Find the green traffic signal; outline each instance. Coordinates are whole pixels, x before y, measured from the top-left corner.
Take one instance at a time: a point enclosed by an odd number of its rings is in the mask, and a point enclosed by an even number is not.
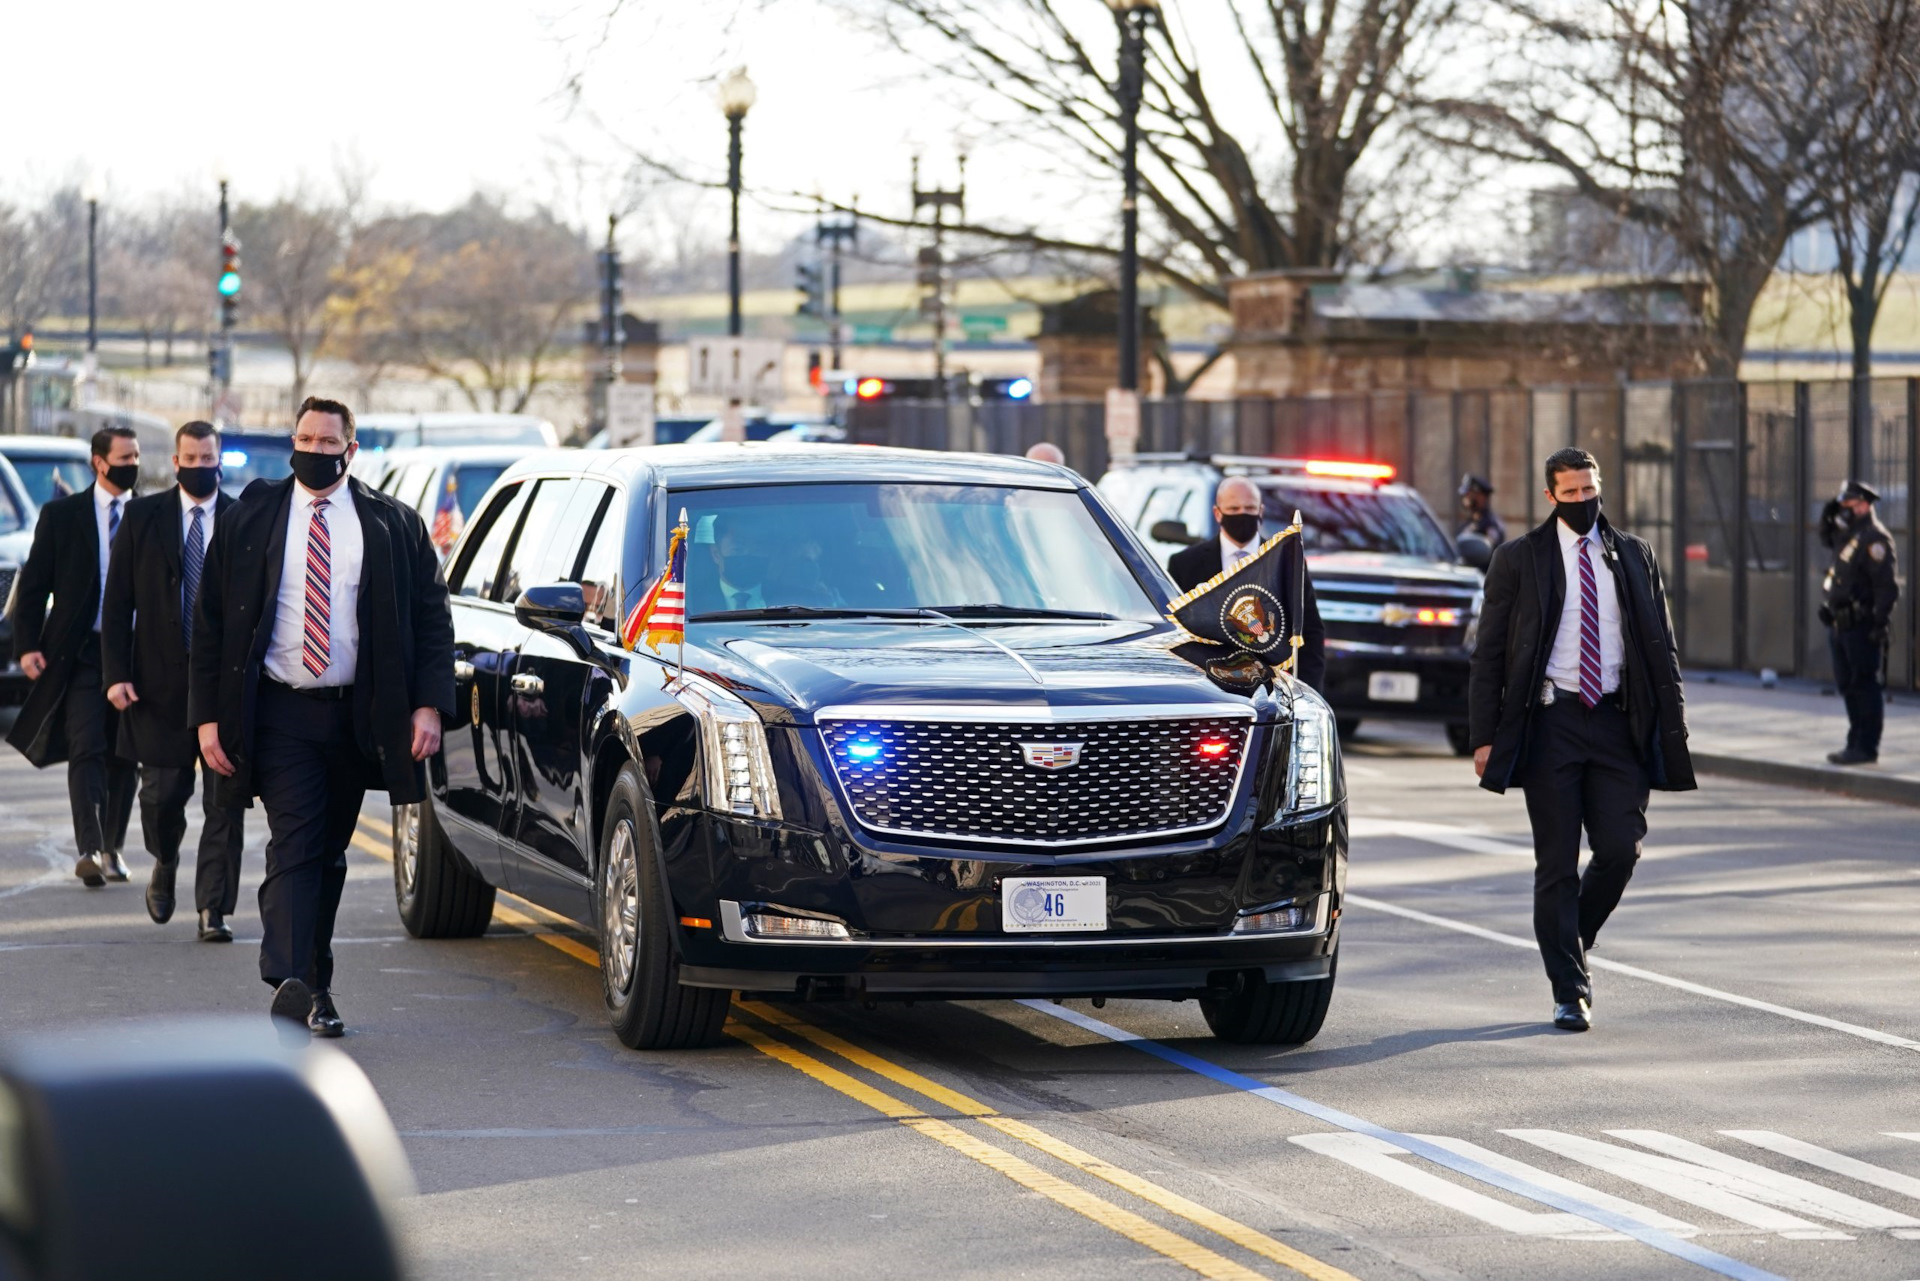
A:
[[[241,288],[241,277],[238,271],[229,269],[223,272],[220,276],[217,283],[217,291],[222,297],[231,298],[237,295]]]

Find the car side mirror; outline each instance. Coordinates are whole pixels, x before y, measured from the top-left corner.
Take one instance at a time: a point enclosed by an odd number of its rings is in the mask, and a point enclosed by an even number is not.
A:
[[[1192,545],[1202,541],[1201,537],[1191,532],[1185,524],[1177,520],[1164,520],[1153,523],[1148,534],[1156,542]]]
[[[326,1281],[343,1277],[399,1281],[406,1271],[393,1210],[415,1188],[400,1139],[375,1089],[350,1057],[300,1036],[289,1046],[261,1019],[125,1025],[15,1038],[0,1063],[0,1277],[97,1279],[194,1275],[211,1279],[270,1276],[288,1281]],[[208,1116],[219,1117],[220,1142],[206,1141]],[[314,1248],[315,1224],[325,1224],[326,1248]],[[100,1219],[102,1205],[113,1207],[110,1225]]]
[[[583,591],[579,583],[557,583],[528,587],[515,601],[515,617],[521,625],[534,630],[563,635],[583,622],[587,610]]]
[[[1462,561],[1472,567],[1483,572],[1490,566],[1494,548],[1486,537],[1476,532],[1470,530],[1459,533],[1455,541],[1456,550]]]

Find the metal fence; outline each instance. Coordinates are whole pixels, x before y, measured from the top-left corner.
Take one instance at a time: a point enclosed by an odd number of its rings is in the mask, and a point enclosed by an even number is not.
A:
[[[1445,518],[1455,510],[1459,476],[1472,471],[1493,482],[1498,510],[1511,529],[1536,524],[1548,514],[1539,463],[1553,450],[1570,444],[1591,451],[1600,463],[1611,520],[1652,542],[1666,576],[1684,663],[1830,679],[1825,633],[1814,615],[1829,554],[1816,537],[1820,509],[1847,476],[1861,476],[1881,491],[1880,517],[1896,535],[1903,595],[1894,620],[1888,680],[1897,687],[1920,691],[1920,607],[1910,583],[1920,552],[1912,495],[1920,491],[1920,379],[1886,379],[1857,388],[1850,381],[1758,383],[1724,381],[1379,393],[1281,399],[1150,401],[1143,404],[1139,451],[1373,459],[1392,464]],[[1060,445],[1074,469],[1097,479],[1110,465],[1103,405],[1097,401],[964,403],[884,402],[855,404],[847,413],[850,435],[861,443],[1019,454],[1042,439]]]

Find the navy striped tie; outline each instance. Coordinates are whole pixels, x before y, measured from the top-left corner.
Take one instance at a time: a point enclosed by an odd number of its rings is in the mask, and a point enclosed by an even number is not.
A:
[[[121,521],[121,508],[120,499],[116,497],[110,501],[110,505],[108,517],[108,541],[110,545],[116,539]]]
[[[1591,539],[1583,536],[1579,543],[1579,560],[1581,603],[1581,638],[1579,696],[1588,709],[1594,707],[1603,697],[1601,646],[1598,597],[1596,574],[1589,555]]]
[[[205,510],[196,504],[191,511],[191,524],[185,547],[182,599],[182,618],[183,642],[187,649],[191,649],[194,626],[194,617],[204,562],[205,540],[203,519]]]

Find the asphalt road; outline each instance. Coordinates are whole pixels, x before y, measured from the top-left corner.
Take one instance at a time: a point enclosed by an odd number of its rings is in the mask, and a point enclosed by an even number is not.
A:
[[[1600,944],[1594,1032],[1556,1033],[1528,919],[1530,861],[1522,803],[1480,793],[1431,731],[1367,736],[1348,755],[1355,838],[1338,989],[1325,1031],[1312,1046],[1280,1053],[1212,1042],[1193,1004],[1113,1003],[737,1007],[735,1040],[711,1052],[642,1055],[621,1048],[605,1027],[590,949],[508,899],[486,940],[429,944],[406,938],[394,915],[383,808],[368,806],[340,921],[337,997],[353,1032],[340,1045],[367,1070],[401,1131],[422,1191],[402,1212],[420,1277],[755,1276],[1505,1278],[1764,1277],[1866,1279],[1920,1278],[1919,849],[1913,811],[1712,779],[1699,793],[1655,797],[1647,857]],[[195,943],[189,909],[163,929],[145,919],[139,881],[89,892],[72,878],[62,774],[37,774],[11,754],[0,765],[0,1033],[212,1011],[264,1017],[269,993],[256,977],[252,898],[264,829],[253,820],[236,947]]]

